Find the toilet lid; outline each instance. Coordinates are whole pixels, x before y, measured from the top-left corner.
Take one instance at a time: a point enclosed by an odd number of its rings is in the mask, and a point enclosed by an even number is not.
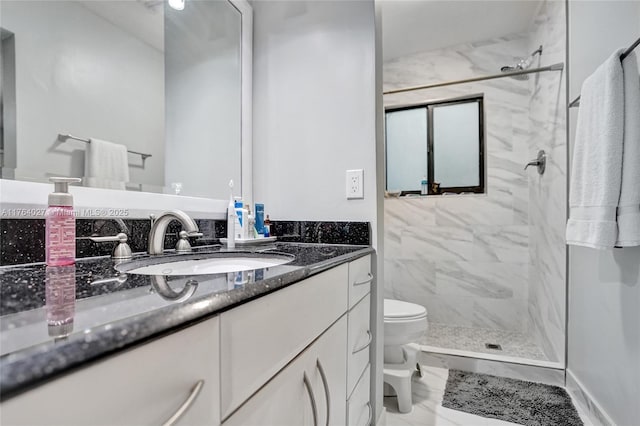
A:
[[[425,317],[427,316],[427,311],[425,307],[412,303],[390,299],[384,299],[384,317],[391,319],[405,318],[405,319]]]

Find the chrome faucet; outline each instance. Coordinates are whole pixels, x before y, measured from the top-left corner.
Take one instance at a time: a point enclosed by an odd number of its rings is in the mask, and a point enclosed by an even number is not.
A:
[[[151,255],[156,255],[163,254],[164,248],[164,240],[167,228],[170,222],[175,219],[181,222],[183,229],[187,234],[188,237],[195,237],[202,236],[196,223],[193,219],[184,212],[179,210],[165,211],[153,219],[151,229],[149,235],[148,253]]]

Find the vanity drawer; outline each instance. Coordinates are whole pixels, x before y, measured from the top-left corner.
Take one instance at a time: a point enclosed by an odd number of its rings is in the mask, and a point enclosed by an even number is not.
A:
[[[362,373],[369,363],[370,347],[372,336],[370,329],[370,295],[368,295],[349,311],[349,320],[347,353],[348,363],[347,395],[351,395]]]
[[[368,364],[358,383],[355,390],[349,399],[347,404],[348,426],[369,426],[371,423],[373,412],[370,402],[370,367]]]
[[[10,399],[0,404],[0,425],[155,425],[162,424],[170,418],[186,400],[199,380],[205,381],[193,403],[175,425],[218,425],[220,421],[219,400],[219,345],[219,323],[216,317],[142,346],[107,359]]]
[[[373,280],[373,276],[371,272],[371,256],[369,255],[349,263],[349,308],[351,308],[367,294],[370,292],[371,284]]]
[[[347,311],[348,299],[348,265],[344,264],[246,304],[221,314],[221,405],[223,418],[227,416],[262,386],[342,315]]]

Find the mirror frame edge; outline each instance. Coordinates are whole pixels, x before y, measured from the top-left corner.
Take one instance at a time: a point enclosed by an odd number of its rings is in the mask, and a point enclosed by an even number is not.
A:
[[[133,213],[129,218],[145,218],[162,210],[181,209],[195,218],[225,219],[228,200],[182,196],[146,192],[120,191],[81,187],[73,187],[76,209],[90,209],[107,211],[118,209],[126,209]],[[245,203],[253,204],[252,117],[252,106],[253,10],[248,0],[226,0],[240,12],[241,16],[241,184],[242,198]],[[10,180],[0,178],[0,218],[43,218],[44,212],[39,211],[47,207],[47,195],[52,191],[52,185],[47,183]],[[103,203],[105,199],[113,200],[107,205]],[[15,209],[30,210],[24,214]]]
[[[248,0],[228,0],[241,14],[241,182],[242,198],[244,202],[253,206],[253,137],[252,132],[253,128],[252,124],[253,108],[253,92],[252,88],[253,78],[253,10]]]

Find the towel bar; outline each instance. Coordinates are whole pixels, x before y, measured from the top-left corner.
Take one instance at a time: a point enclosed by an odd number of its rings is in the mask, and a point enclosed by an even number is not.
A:
[[[639,38],[620,55],[620,59],[621,61],[625,59],[634,49],[640,45],[640,38]],[[578,107],[580,104],[580,100],[581,96],[579,96],[576,98],[568,104],[568,108]]]
[[[77,137],[70,134],[58,134],[58,140],[61,142],[65,142],[69,139],[71,139],[79,141],[86,143],[91,143],[91,140],[89,139]],[[128,153],[139,155],[141,156],[143,161],[152,156],[151,154],[148,154],[135,151],[127,150]]]

